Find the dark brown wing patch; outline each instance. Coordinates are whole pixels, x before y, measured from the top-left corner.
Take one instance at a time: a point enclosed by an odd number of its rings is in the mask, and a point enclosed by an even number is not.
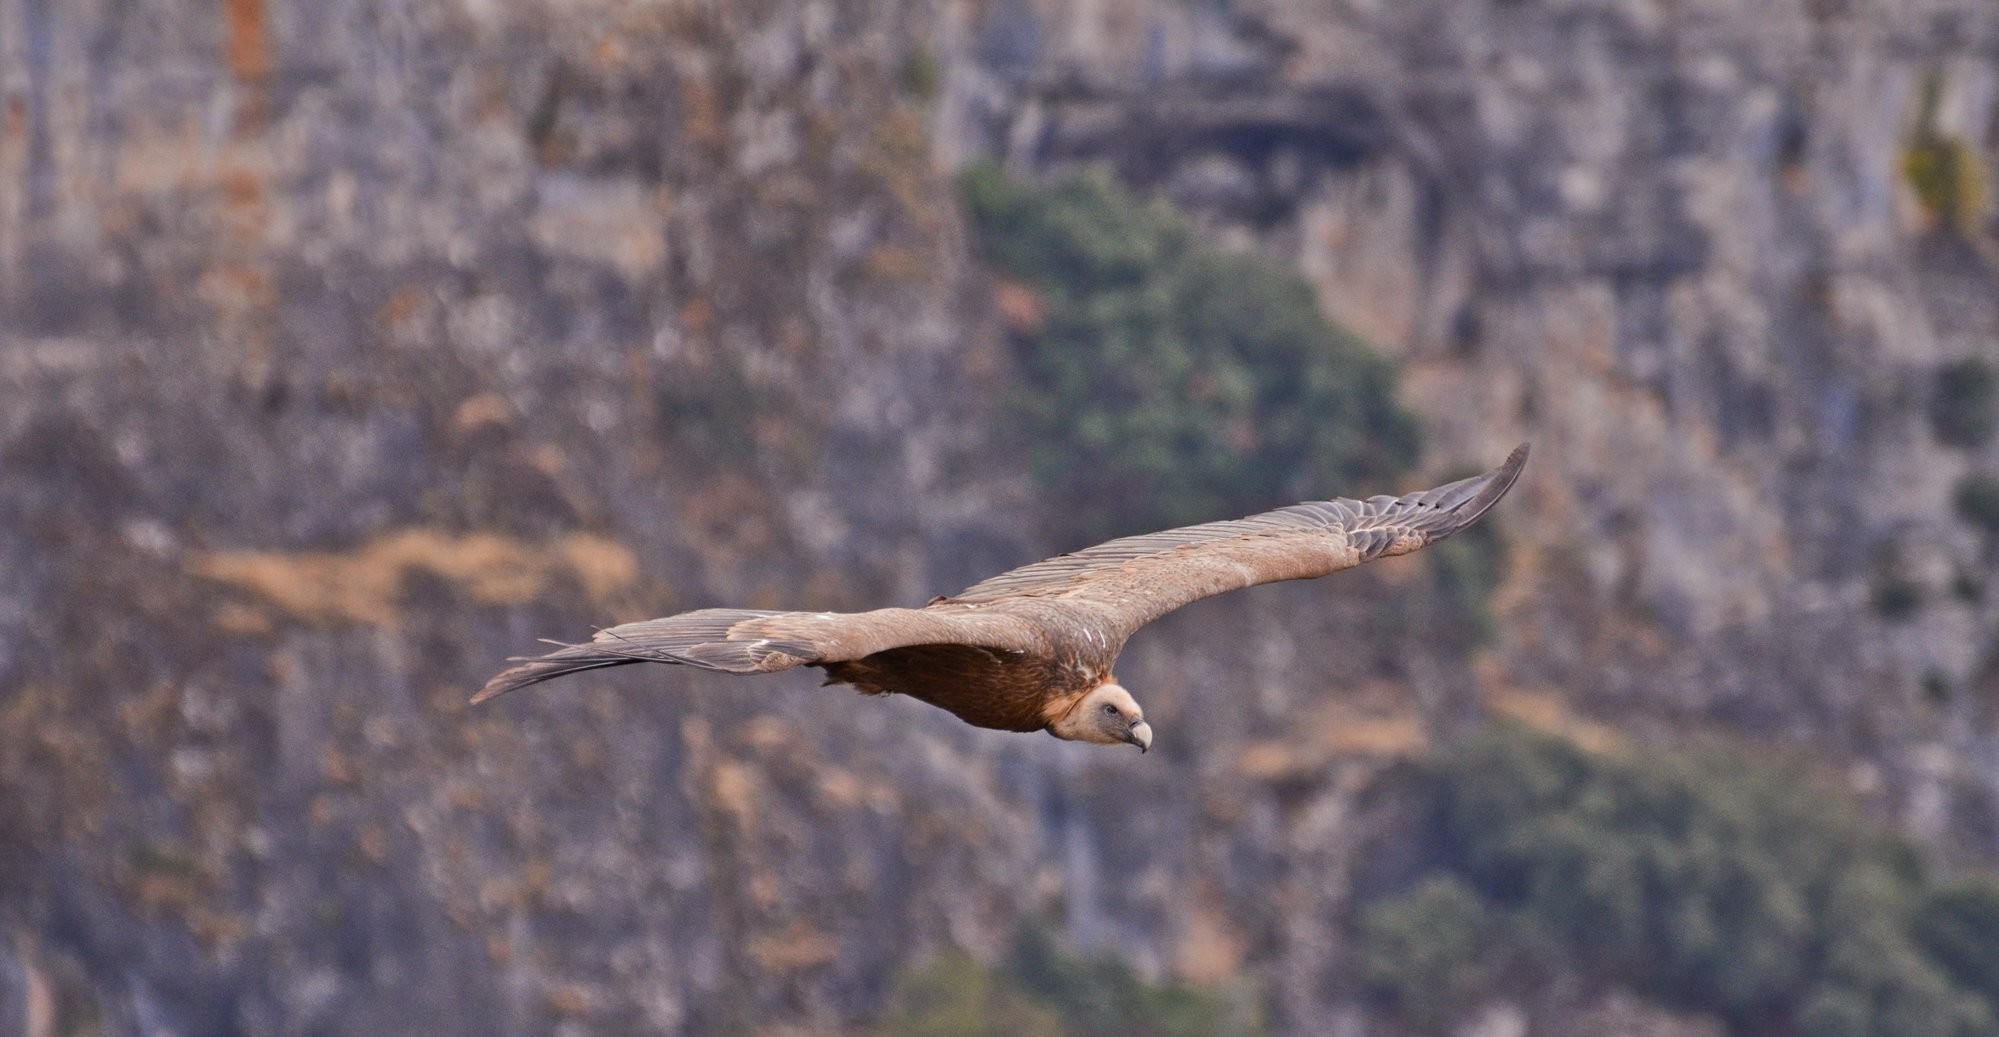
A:
[[[885,649],[924,643],[961,643],[1024,651],[1042,647],[1039,632],[1017,618],[1001,615],[958,615],[906,609],[885,609],[862,613],[777,612],[733,609],[706,609],[600,630],[589,644],[567,645],[539,658],[525,659],[492,679],[471,701],[476,702],[573,672],[641,662],[670,663],[735,674],[771,673],[800,666],[857,659]]]
[[[1043,710],[1052,689],[1061,689],[1049,662],[1042,657],[962,644],[921,644],[886,650],[858,660],[825,664],[830,683],[847,683],[866,693],[901,693],[948,711],[973,726],[1006,731],[1035,731],[1047,726]]]

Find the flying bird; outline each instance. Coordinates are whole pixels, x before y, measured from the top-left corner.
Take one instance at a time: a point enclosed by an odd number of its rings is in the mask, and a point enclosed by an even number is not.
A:
[[[497,674],[471,699],[475,703],[569,673],[641,662],[671,663],[734,674],[763,674],[810,665],[826,672],[826,684],[847,684],[866,694],[904,694],[948,711],[976,727],[1017,732],[1045,731],[1060,739],[1149,749],[1153,734],[1138,703],[1111,673],[1126,639],[1146,624],[1194,600],[1263,583],[1321,577],[1371,560],[1411,553],[1466,529],[1506,493],[1523,469],[1529,448],[1523,443],[1498,469],[1407,496],[1308,502],[1231,521],[1214,522],[1114,540],[1014,569],[916,609],[892,608],[856,613],[705,609],[603,629],[588,644],[568,645]]]

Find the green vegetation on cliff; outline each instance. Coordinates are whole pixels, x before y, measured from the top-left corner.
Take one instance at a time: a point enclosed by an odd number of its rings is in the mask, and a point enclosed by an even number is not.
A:
[[[1441,1031],[1494,981],[1498,956],[1494,918],[1477,893],[1456,875],[1440,874],[1427,878],[1404,896],[1371,904],[1359,920],[1359,965],[1362,978],[1409,1022],[1426,1031]]]
[[[961,952],[949,952],[903,974],[877,1033],[880,1037],[1203,1037],[1226,1034],[1254,1037],[1263,1031],[1254,1011],[1225,997],[1181,985],[1149,983],[1112,955],[1077,956],[1063,950],[1043,931],[1030,925],[1021,931],[1008,955],[996,968],[983,967]]]
[[[1309,496],[1373,493],[1418,457],[1418,424],[1395,400],[1392,368],[1355,336],[1325,319],[1305,281],[1273,261],[1208,245],[1188,221],[1163,202],[1143,200],[1101,173],[1080,173],[1044,186],[1015,181],[989,165],[967,171],[959,186],[984,259],[1026,293],[1007,315],[1019,345],[1020,382],[1000,413],[1038,482],[1070,505],[1067,534],[1083,538],[1128,533],[1241,514]]]
[[[1970,237],[1976,234],[1984,206],[1985,168],[1977,149],[1962,137],[1931,133],[1919,137],[1905,147],[1902,158],[1902,174],[1921,204],[1941,228]]]
[[[1438,868],[1407,893],[1366,906],[1358,923],[1359,955],[1373,988],[1411,1024],[1433,1032],[1507,969],[1580,974],[1627,987],[1667,1005],[1715,1014],[1737,1033],[1789,1032],[1818,1037],[1990,1034],[1999,1021],[1999,882],[1986,874],[1945,882],[1931,875],[1914,846],[1869,830],[1849,801],[1793,768],[1714,750],[1592,754],[1564,741],[1502,728],[1476,738],[1428,764],[1424,778],[1433,809]]]
[[[1987,170],[1977,145],[1960,135],[1942,130],[1939,119],[1946,82],[1941,72],[1932,72],[1922,84],[1914,131],[1904,145],[1901,160],[1901,173],[1907,184],[1939,228],[1972,239],[1978,238],[1985,209]]]
[[[1978,449],[1988,443],[1999,429],[1999,369],[1980,357],[1968,357],[1941,365],[1936,372],[1930,412],[1933,430],[1940,441],[1948,445],[1968,449]]]
[[[1999,536],[1999,476],[1975,473],[1960,480],[1953,493],[1953,504],[1959,517],[1990,535]]]

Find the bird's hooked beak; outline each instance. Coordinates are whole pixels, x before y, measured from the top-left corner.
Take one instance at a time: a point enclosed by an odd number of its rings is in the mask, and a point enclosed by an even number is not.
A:
[[[1140,748],[1142,754],[1148,751],[1152,741],[1152,732],[1150,726],[1142,718],[1133,722],[1128,732],[1128,741]]]

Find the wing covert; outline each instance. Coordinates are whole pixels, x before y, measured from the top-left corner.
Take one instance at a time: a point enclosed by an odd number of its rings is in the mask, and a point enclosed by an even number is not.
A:
[[[1044,646],[1039,630],[1021,617],[997,613],[954,613],[892,608],[860,613],[784,612],[732,609],[706,609],[601,629],[589,643],[563,646],[543,656],[525,659],[492,679],[471,701],[476,703],[509,691],[577,671],[642,662],[670,663],[736,674],[770,673],[801,666],[857,660],[879,651],[922,644],[959,644],[1008,651],[1034,651]]]
[[[1307,502],[1240,519],[1196,525],[1120,539],[1031,564],[986,580],[940,603],[999,603],[1020,599],[1053,599],[1102,613],[1126,635],[1167,612],[1201,598],[1262,583],[1319,577],[1378,558],[1405,554],[1444,539],[1470,526],[1507,492],[1524,466],[1529,448],[1523,443],[1498,467],[1483,474],[1408,495]]]

